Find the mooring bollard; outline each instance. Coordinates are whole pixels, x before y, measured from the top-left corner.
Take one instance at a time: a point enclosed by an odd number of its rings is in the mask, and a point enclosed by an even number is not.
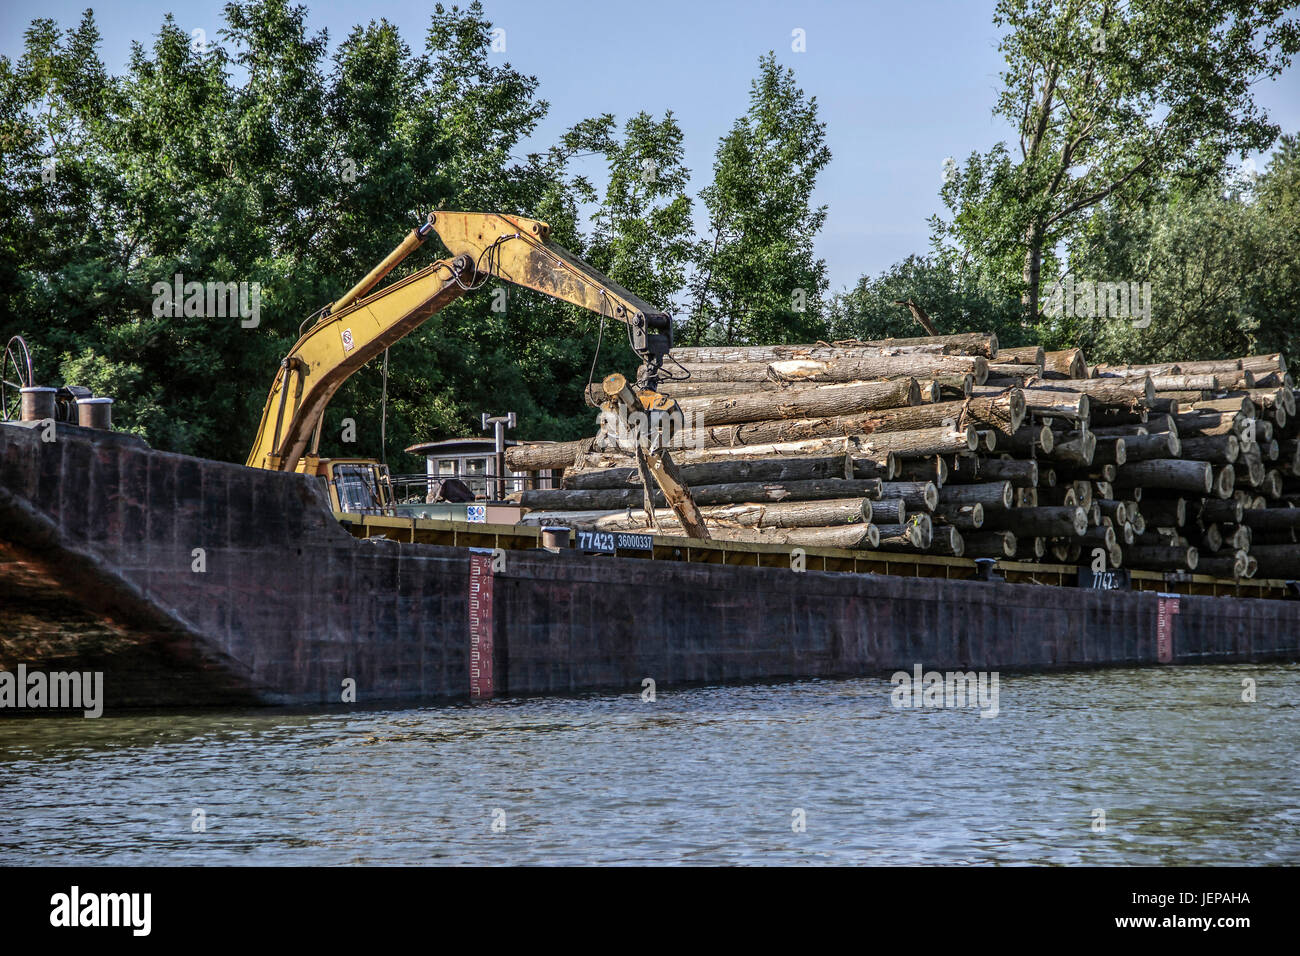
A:
[[[20,420],[24,422],[41,421],[56,418],[56,388],[31,386],[20,388],[21,402]]]
[[[107,430],[111,429],[111,409],[114,399],[106,397],[77,398],[78,424],[83,427]]]

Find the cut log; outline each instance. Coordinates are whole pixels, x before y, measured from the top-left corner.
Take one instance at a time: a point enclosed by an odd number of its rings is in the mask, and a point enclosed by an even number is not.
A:
[[[1033,488],[1038,486],[1040,474],[1038,462],[1032,459],[1027,460],[1005,459],[983,459],[978,474],[979,480],[1003,480],[1009,482],[1014,488]]]
[[[878,497],[890,499],[902,499],[906,504],[909,511],[933,511],[939,502],[939,492],[933,482],[889,482],[883,483]]]
[[[1148,526],[1154,528],[1173,528],[1182,527],[1186,522],[1187,511],[1185,498],[1171,498],[1163,499],[1151,498],[1141,504],[1141,513]]]
[[[683,479],[693,488],[697,486],[745,482],[771,482],[775,483],[845,477],[853,463],[844,455],[811,458],[774,458],[754,460],[704,462],[681,466]],[[640,480],[635,467],[619,466],[565,473],[563,487],[571,489],[606,489],[640,487]],[[883,474],[877,475],[861,475],[857,477],[893,477]]]
[[[1027,410],[1041,416],[1069,419],[1073,421],[1087,421],[1091,413],[1091,400],[1086,392],[1053,389],[1049,388],[1026,388],[1022,390]]]
[[[906,460],[902,462],[897,479],[905,481],[932,481],[939,489],[946,483],[950,470],[946,459],[942,456],[933,456],[925,458]]]
[[[1195,547],[1179,547],[1148,545],[1134,545],[1123,550],[1123,559],[1126,566],[1144,569],[1165,570],[1179,570],[1196,571],[1200,554]]]
[[[739,362],[708,364],[682,364],[695,382],[717,382],[772,381],[792,383],[836,382],[907,377],[932,378],[938,375],[972,374],[976,384],[982,384],[987,377],[987,360],[981,357],[918,353],[906,353],[890,355],[860,355],[828,362],[804,359],[764,362]]]
[[[1300,507],[1279,507],[1244,510],[1241,515],[1240,522],[1248,527],[1261,530],[1277,528],[1300,529]]]
[[[973,392],[973,377],[970,373],[962,375],[946,375],[933,378],[930,383],[933,387],[932,397],[925,399],[929,401],[958,400],[970,397]]]
[[[1034,458],[1040,454],[1050,455],[1055,443],[1053,432],[1049,426],[1036,423],[1030,423],[1023,426],[1011,436],[998,435],[998,451],[1006,451],[1019,458]]]
[[[891,452],[901,459],[919,458],[939,454],[944,454],[975,449],[978,438],[975,428],[969,426],[964,429],[934,428],[876,434],[860,439],[861,446],[867,453],[882,456]]]
[[[1231,578],[1236,579],[1246,577],[1249,565],[1249,557],[1246,551],[1238,550],[1230,556],[1205,555],[1199,556],[1197,571],[1198,573],[1220,578]]]
[[[1237,436],[1232,434],[1204,437],[1190,437],[1181,441],[1182,449],[1182,457],[1193,460],[1212,462],[1222,464],[1231,464],[1236,462],[1240,454],[1241,445]]]
[[[520,444],[506,449],[506,464],[511,471],[521,472],[571,468],[577,459],[591,451],[594,443],[594,438],[585,438],[576,441],[564,442],[541,442]]]
[[[864,525],[870,523],[871,503],[868,499],[851,499],[765,504],[752,504],[706,507],[700,509],[711,531],[719,527],[743,527],[763,529],[790,528],[820,528],[851,524]],[[546,511],[530,512],[521,519],[520,524],[535,526],[552,524],[570,527],[603,530],[639,531],[648,527],[643,514],[633,508],[614,511]],[[664,534],[681,530],[681,523],[670,509],[656,509],[655,518]]]
[[[1017,539],[1014,533],[1009,531],[997,531],[993,532],[964,533],[965,556],[971,558],[985,557],[989,558],[1008,559],[1016,556],[1017,548]]]
[[[1079,430],[1055,435],[1052,450],[1044,452],[1044,456],[1053,461],[1080,468],[1092,465],[1095,456],[1096,436],[1089,430]]]
[[[922,397],[920,385],[914,378],[900,378],[881,382],[836,384],[814,387],[791,388],[778,391],[758,391],[737,395],[679,399],[678,404],[686,422],[695,428],[778,419],[814,419],[853,415],[869,411],[919,405]]]
[[[1032,365],[1037,366],[1041,371],[1045,362],[1045,352],[1041,346],[1024,346],[1011,348],[1000,348],[995,356],[998,362],[1002,362]]]
[[[1254,420],[1238,413],[1202,412],[1181,413],[1173,417],[1176,428],[1181,438],[1206,437],[1227,434],[1241,434],[1247,427],[1246,422]]]
[[[1283,545],[1254,545],[1249,555],[1258,561],[1257,577],[1291,580],[1300,578],[1300,546],[1281,544]]]
[[[827,384],[791,383],[773,380],[724,382],[683,380],[679,381],[660,381],[659,394],[676,399],[722,396],[737,396],[761,392],[778,394],[793,391],[834,386],[846,388],[857,386],[875,386],[881,384],[879,379],[870,379],[836,382]],[[601,394],[598,384],[587,390],[592,404],[600,404]],[[925,381],[917,380],[923,390],[928,386],[928,376]]]
[[[934,523],[951,525],[964,532],[976,530],[982,527],[984,512],[983,505],[978,502],[970,504],[947,504],[941,501],[932,516]]]
[[[1101,547],[1109,553],[1118,543],[1117,535],[1109,519],[1103,519],[1103,524],[1087,528],[1078,540],[1086,550],[1095,547]]]
[[[1013,493],[1011,482],[1001,481],[946,486],[938,494],[938,502],[945,505],[980,504],[986,509],[1007,509],[1012,507]]]
[[[904,525],[910,516],[906,504],[901,498],[884,498],[872,501],[872,522],[879,525]]]
[[[1210,463],[1175,459],[1154,459],[1146,461],[1127,463],[1118,473],[1114,483],[1121,488],[1139,486],[1187,491],[1194,494],[1209,495],[1214,485],[1214,473]]]
[[[887,551],[909,551],[918,549],[923,550],[931,545],[933,534],[933,527],[928,515],[918,514],[910,517],[905,525],[878,525],[880,536],[880,549]]]
[[[914,347],[928,347],[937,345],[949,354],[982,356],[987,359],[992,359],[1000,355],[996,333],[959,333],[958,334],[907,338],[891,338],[850,343],[852,344],[885,349],[904,349]]]
[[[880,498],[882,483],[877,479],[853,479],[831,478],[778,482],[736,482],[708,485],[691,485],[691,494],[698,505],[712,505],[812,500],[834,498]],[[642,498],[642,487],[632,487],[613,489],[541,489],[524,491],[518,496],[520,505],[531,510],[612,510],[640,506]],[[661,491],[656,488],[652,491],[656,508],[667,507]]]
[[[927,553],[958,557],[962,557],[964,553],[964,536],[957,528],[951,525],[933,526],[931,544],[923,550]]]
[[[1083,379],[1088,375],[1087,365],[1081,350],[1076,348],[1059,351],[1044,352],[1044,376],[1048,378]]]
[[[989,378],[998,380],[1007,379],[1012,379],[1018,382],[1036,377],[1042,373],[1042,369],[1036,365],[998,362],[989,363]]]
[[[1108,378],[1100,379],[1079,378],[1044,381],[1039,388],[1045,389],[1068,390],[1088,394],[1093,410],[1109,406],[1124,408],[1133,406],[1135,402],[1150,402],[1156,398],[1155,390],[1149,377],[1129,379]]]
[[[1127,461],[1126,448],[1126,439],[1121,437],[1098,438],[1094,435],[1095,448],[1092,461],[1093,465],[1113,464],[1121,467]]]
[[[1003,510],[986,510],[984,526],[988,530],[1012,530],[1019,536],[1074,537],[1082,535],[1087,527],[1087,515],[1082,507],[1061,507],[1046,506],[1034,508],[1019,508]]]
[[[1244,508],[1242,502],[1234,498],[1226,500],[1208,499],[1201,502],[1197,514],[1198,520],[1203,523],[1220,522],[1239,524],[1244,521]]]
[[[1184,445],[1176,431],[1164,431],[1143,435],[1132,435],[1124,438],[1126,463],[1180,457]]]
[[[1214,477],[1213,489],[1215,496],[1221,499],[1227,499],[1231,497],[1234,491],[1235,479],[1234,467],[1230,465],[1225,465],[1220,467]]]

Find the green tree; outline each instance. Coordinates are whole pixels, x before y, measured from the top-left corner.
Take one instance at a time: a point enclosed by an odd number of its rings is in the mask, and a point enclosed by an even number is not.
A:
[[[1263,176],[1225,176],[1194,192],[1172,191],[1161,204],[1134,211],[1100,210],[1089,224],[1088,240],[1070,260],[1071,271],[1078,277],[1131,276],[1150,283],[1150,322],[1087,314],[1064,315],[1058,323],[1062,337],[1082,345],[1091,360],[1113,362],[1216,358],[1275,351],[1288,351],[1300,334],[1300,235],[1296,204],[1300,191],[1300,150],[1294,137],[1286,136]]]
[[[832,296],[828,314],[829,337],[834,340],[855,338],[867,340],[890,337],[910,337],[924,335],[906,307],[897,303],[911,299],[923,308],[941,334],[975,331],[994,331],[1003,345],[1021,344],[1024,334],[1019,322],[1015,298],[998,295],[981,283],[952,250],[938,250],[929,256],[911,255],[874,278],[863,276],[853,288]]]
[[[351,30],[331,56],[327,35],[308,29],[306,9],[278,0],[228,4],[223,29],[205,45],[166,19],[149,47],[137,44],[122,75],[108,76],[97,56],[99,36],[89,12],[75,29],[61,32],[49,19],[32,23],[21,59],[0,59],[0,246],[0,336],[23,332],[32,343],[43,382],[76,381],[117,396],[116,421],[160,447],[242,462],[279,359],[297,338],[301,323],[367,272],[432,208],[495,209],[548,219],[558,241],[583,251],[564,151],[518,159],[514,155],[548,108],[536,95],[537,80],[489,57],[491,27],[477,2],[464,10],[435,6],[421,51],[410,50],[392,25],[381,20]],[[567,437],[591,430],[577,380],[594,345],[595,323],[543,297],[512,293],[506,313],[493,312],[490,289],[465,297],[391,351],[387,448],[477,430],[477,415],[508,396],[525,436]],[[260,322],[251,329],[232,319],[155,315],[153,288],[181,273],[186,280],[257,282],[262,290]],[[323,452],[381,455],[381,363],[373,363],[346,383],[327,412]],[[343,417],[357,419],[358,444],[349,448],[334,441]],[[426,264],[440,250],[430,247],[399,268],[393,279]]]
[[[684,342],[769,343],[808,341],[823,335],[822,296],[826,289],[825,262],[815,256],[814,239],[825,221],[826,207],[811,204],[817,176],[831,159],[815,97],[806,97],[790,69],[781,69],[771,53],[760,59],[758,76],[751,85],[749,108],[718,144],[711,183],[700,194],[708,213],[708,234],[699,244],[690,289],[692,304]]]
[[[1132,206],[1172,183],[1187,191],[1215,178],[1229,155],[1268,148],[1279,132],[1253,100],[1252,86],[1261,79],[1278,75],[1300,46],[1300,31],[1292,5],[1282,0],[1207,0],[1192,4],[1172,4],[1159,0],[999,0],[994,23],[1008,28],[1000,46],[1007,63],[995,112],[1016,130],[1016,156],[1001,143],[985,154],[973,154],[945,185],[941,194],[952,215],[950,221],[934,220],[935,233],[982,257],[1011,284],[1018,280],[1027,321],[1037,321],[1044,264],[1054,270],[1053,250],[1074,236],[1097,204]]]

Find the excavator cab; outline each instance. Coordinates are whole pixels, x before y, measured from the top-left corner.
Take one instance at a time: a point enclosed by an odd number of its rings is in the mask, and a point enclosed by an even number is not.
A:
[[[358,514],[382,514],[391,512],[394,501],[391,480],[387,465],[366,459],[318,459],[314,472],[325,480],[332,507],[335,512]]]

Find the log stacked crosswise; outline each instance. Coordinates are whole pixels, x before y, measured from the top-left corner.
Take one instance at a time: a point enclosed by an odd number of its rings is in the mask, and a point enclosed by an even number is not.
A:
[[[1046,351],[1037,346],[1001,349],[993,334],[972,333],[934,337],[792,345],[680,348],[667,365],[675,375],[646,406],[663,410],[658,421],[631,422],[613,404],[603,403],[595,436],[576,442],[522,444],[506,451],[512,471],[563,470],[560,488],[520,492],[526,523],[590,529],[674,533],[682,530],[656,488],[647,497],[635,459],[639,428],[650,427],[670,449],[712,538],[771,543],[1204,573],[1219,578],[1300,578],[1300,428],[1294,384],[1280,353],[1219,360],[1089,367],[1081,350]],[[605,401],[599,385],[587,392],[593,406]]]

